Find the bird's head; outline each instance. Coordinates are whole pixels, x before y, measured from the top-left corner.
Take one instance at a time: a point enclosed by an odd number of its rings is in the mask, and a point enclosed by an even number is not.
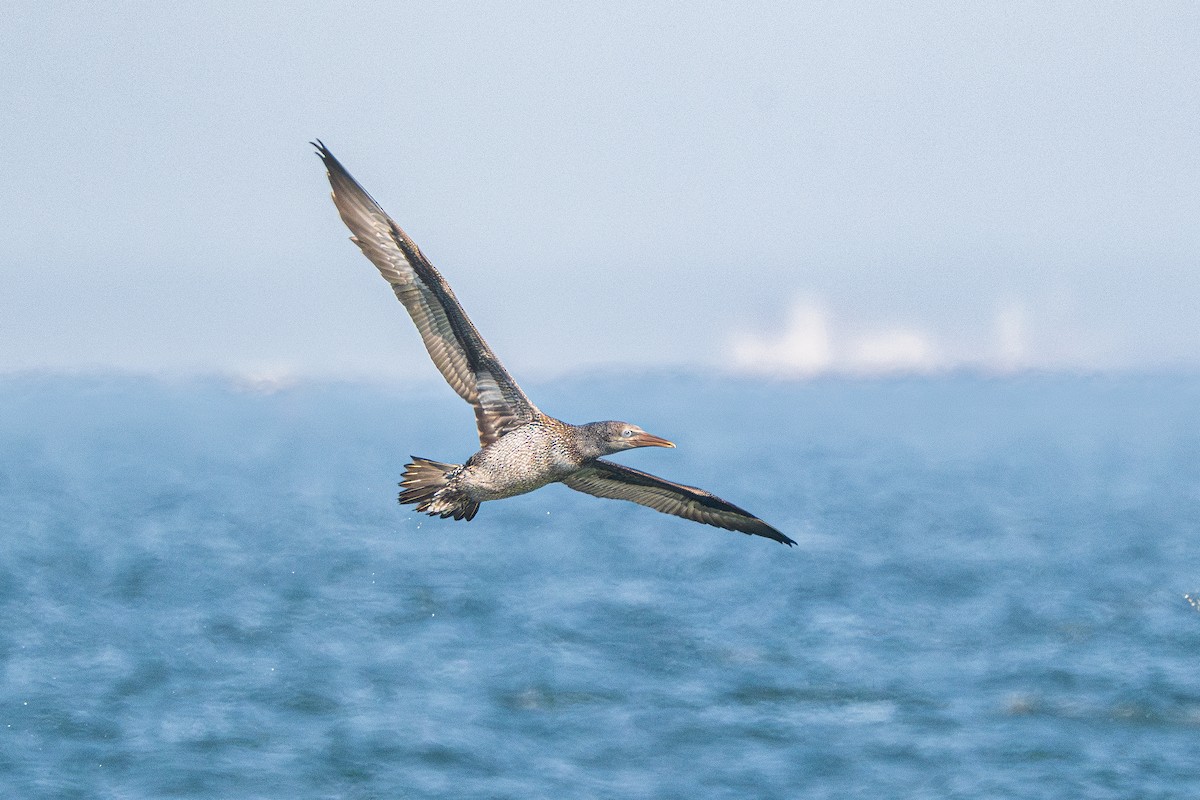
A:
[[[637,426],[626,422],[615,421],[593,423],[583,427],[588,428],[599,455],[606,455],[629,449],[648,446],[674,448],[674,443],[649,433]]]

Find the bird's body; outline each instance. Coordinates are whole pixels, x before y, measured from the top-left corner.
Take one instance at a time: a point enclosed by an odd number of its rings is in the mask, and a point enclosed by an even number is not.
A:
[[[517,428],[473,454],[447,484],[476,502],[508,498],[529,492],[564,478],[584,464],[571,435],[573,427],[553,418],[545,417]]]
[[[475,453],[466,463],[461,478],[465,491],[474,500],[482,501],[506,498],[529,492],[553,482],[560,481],[581,466],[583,461],[571,437],[571,427],[555,419],[547,417],[513,430]]]
[[[602,456],[642,446],[675,447],[672,443],[625,422],[609,421],[572,425],[546,415],[531,403],[494,355],[458,303],[450,287],[409,238],[366,193],[323,144],[315,143],[326,166],[336,207],[358,245],[379,270],[412,317],[433,360],[453,389],[474,407],[481,448],[461,465],[414,457],[402,477],[400,503],[414,503],[419,511],[445,518],[472,520],[481,503],[520,495],[556,482],[595,496],[633,501],[660,511],[718,527],[763,536],[790,545],[795,542],[755,516],[698,488],[681,485],[605,460]]]

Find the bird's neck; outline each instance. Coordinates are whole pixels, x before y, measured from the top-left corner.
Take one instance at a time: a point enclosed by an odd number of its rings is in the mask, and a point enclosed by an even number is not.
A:
[[[605,446],[607,441],[597,422],[583,425],[568,425],[571,432],[574,448],[582,461],[590,461],[613,452]]]

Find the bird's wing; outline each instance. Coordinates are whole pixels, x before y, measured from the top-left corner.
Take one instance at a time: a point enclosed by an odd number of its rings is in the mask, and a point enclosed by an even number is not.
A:
[[[411,316],[433,361],[453,389],[465,400],[474,406],[481,445],[486,446],[513,428],[539,417],[540,413],[500,363],[459,304],[451,288],[413,242],[353,178],[327,148],[319,141],[314,144],[326,167],[335,205],[342,219],[353,234],[352,239],[388,282]]]
[[[701,489],[668,481],[653,475],[600,459],[564,478],[563,483],[575,490],[598,497],[631,501],[660,511],[694,521],[730,530],[762,536],[792,546],[794,541],[752,514]]]

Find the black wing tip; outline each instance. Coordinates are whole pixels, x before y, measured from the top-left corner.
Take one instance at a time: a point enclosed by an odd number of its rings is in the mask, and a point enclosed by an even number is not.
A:
[[[345,173],[345,169],[325,144],[318,138],[308,143],[315,148],[316,153],[323,163],[328,171],[337,170]]]
[[[347,170],[320,139],[316,139],[309,144],[316,149],[316,153],[323,163],[326,168],[327,172],[331,174],[335,172],[340,173],[349,177]]]
[[[309,142],[316,150],[316,154],[321,158],[333,190],[336,203],[339,193],[360,194],[369,204],[373,204],[378,212],[386,216],[379,204],[354,178],[340,161],[336,158],[325,144],[319,139]]]
[[[794,547],[797,543],[792,539],[776,529],[762,521],[758,520],[762,525],[762,528],[753,531],[752,533],[761,536],[771,539],[789,547]],[[752,532],[746,531],[749,536]]]

